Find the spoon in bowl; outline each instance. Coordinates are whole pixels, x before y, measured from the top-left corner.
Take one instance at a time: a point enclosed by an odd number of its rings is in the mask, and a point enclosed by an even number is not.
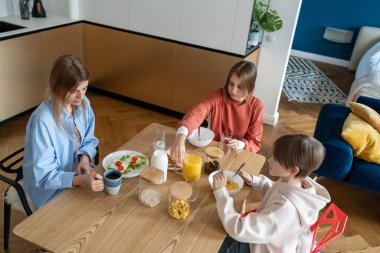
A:
[[[242,163],[235,173],[234,172],[233,178],[237,175],[240,170],[244,167],[245,163]]]

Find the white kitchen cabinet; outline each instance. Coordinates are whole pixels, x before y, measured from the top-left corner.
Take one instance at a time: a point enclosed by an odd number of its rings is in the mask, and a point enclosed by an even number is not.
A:
[[[230,52],[242,55],[245,55],[247,47],[248,36],[250,28],[252,12],[246,10],[252,10],[253,8],[254,0],[238,0],[238,4],[237,6],[233,32],[232,39],[231,47],[229,51]]]
[[[174,40],[176,40],[177,36],[178,20],[178,5],[180,0],[162,0],[158,1],[146,0],[129,0],[128,19],[129,26],[129,30],[157,36]]]
[[[111,1],[97,0],[83,0],[83,14],[85,20],[96,23],[163,38],[232,53],[242,55],[246,55],[246,49],[252,10],[254,0],[115,0]]]
[[[235,14],[236,12],[238,0],[180,0],[178,28],[178,36],[176,40],[228,52],[231,48],[232,38],[234,31]]]
[[[128,6],[129,0],[114,0],[110,1],[100,0],[83,0],[83,12],[85,20],[119,28],[128,29]]]

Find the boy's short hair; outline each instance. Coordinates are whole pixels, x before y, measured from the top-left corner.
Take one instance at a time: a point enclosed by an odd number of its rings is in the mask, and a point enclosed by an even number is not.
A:
[[[284,167],[288,169],[296,166],[300,169],[296,177],[304,178],[307,176],[313,171],[319,168],[322,163],[324,159],[325,153],[325,149],[323,145],[317,140],[313,137],[301,134],[297,134],[293,135],[285,135],[276,140],[273,147],[273,158],[277,161]]]

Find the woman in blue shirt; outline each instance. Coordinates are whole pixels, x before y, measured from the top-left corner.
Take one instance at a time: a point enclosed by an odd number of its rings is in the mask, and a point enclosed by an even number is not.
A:
[[[90,159],[95,157],[98,140],[94,135],[95,118],[89,101],[85,96],[89,78],[89,73],[86,67],[79,58],[71,55],[63,55],[55,61],[50,74],[49,87],[49,97],[38,106],[29,119],[26,132],[23,170],[24,178],[24,188],[30,197],[36,209],[40,208],[66,188],[70,188],[77,185],[97,191],[104,190],[103,178],[90,168]]]

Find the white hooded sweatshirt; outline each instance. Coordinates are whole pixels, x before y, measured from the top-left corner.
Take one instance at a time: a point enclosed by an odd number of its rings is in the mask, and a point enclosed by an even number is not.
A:
[[[250,184],[265,197],[256,212],[249,213],[244,219],[240,213],[236,212],[233,205],[233,199],[229,196],[225,187],[219,189],[214,192],[219,216],[227,233],[236,240],[241,242],[250,243],[250,253],[293,253],[297,252],[298,237],[317,220],[319,211],[330,201],[330,196],[326,189],[308,177],[302,180],[303,189],[285,182],[278,181],[274,182],[264,176],[260,175],[254,177]]]

